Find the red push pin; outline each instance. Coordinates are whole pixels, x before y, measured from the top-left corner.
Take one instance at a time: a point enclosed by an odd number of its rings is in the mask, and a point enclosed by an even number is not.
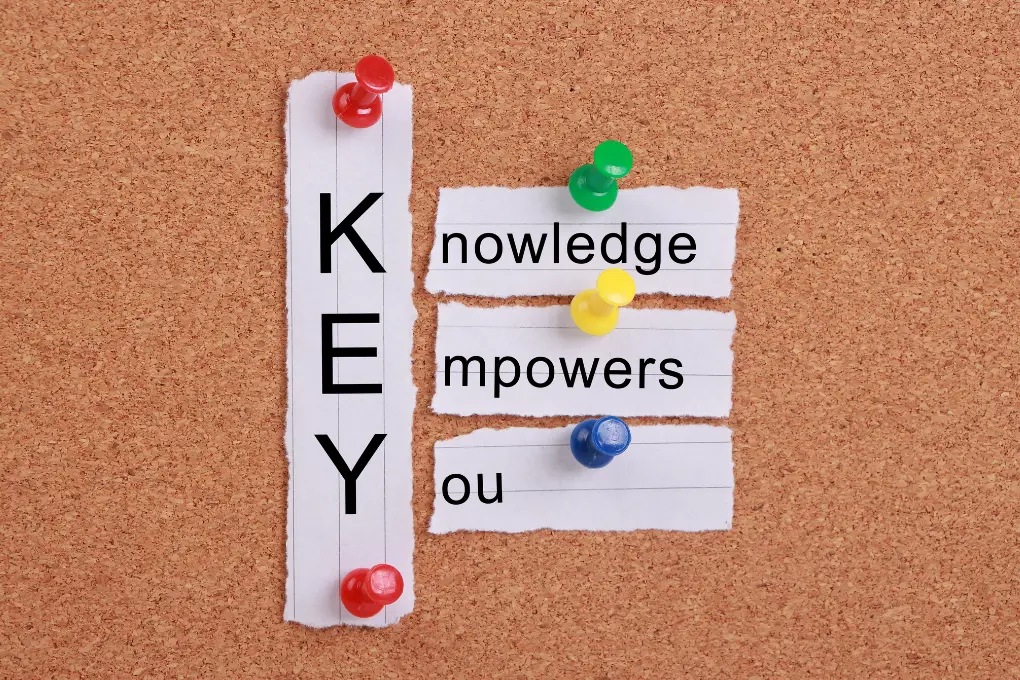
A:
[[[360,568],[350,571],[344,578],[340,587],[341,600],[345,608],[353,615],[360,618],[367,618],[378,614],[384,606],[396,602],[403,593],[403,580],[401,574],[395,567],[385,564],[379,564],[370,569]]]
[[[333,109],[337,117],[349,126],[357,128],[366,128],[372,126],[379,120],[382,110],[382,103],[379,95],[389,91],[394,83],[394,72],[390,64],[382,56],[369,55],[359,60],[355,67],[356,82],[345,84],[338,89],[332,100]]]

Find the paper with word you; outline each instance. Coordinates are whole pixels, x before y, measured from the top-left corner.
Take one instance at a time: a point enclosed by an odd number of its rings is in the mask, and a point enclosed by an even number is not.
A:
[[[288,400],[285,441],[289,464],[289,490],[285,619],[316,627],[344,624],[378,626],[390,625],[413,608],[411,480],[411,428],[415,391],[411,378],[412,328],[416,315],[412,302],[410,191],[412,152],[412,88],[399,84],[382,96],[383,118],[371,128],[353,129],[340,122],[333,113],[330,100],[339,86],[354,79],[352,74],[315,73],[290,85],[285,126],[287,215]],[[402,597],[373,618],[358,619],[344,609],[339,598],[340,581],[350,570],[387,563],[401,571],[405,586]]]
[[[732,523],[734,485],[731,434],[729,428],[703,425],[656,425],[631,427],[632,443],[605,468],[589,470],[574,459],[568,445],[573,426],[552,429],[536,428],[485,429],[435,444],[435,500],[430,532],[477,531],[521,532],[541,529],[611,531],[654,529],[681,531],[729,530]]]
[[[587,335],[576,327],[566,306],[477,308],[451,302],[439,306],[436,352],[436,387],[432,407],[435,412],[461,415],[498,414],[533,416],[610,414],[618,416],[681,416],[726,417],[731,407],[733,353],[731,347],[736,321],[733,312],[620,308],[618,327],[606,336]]]
[[[739,208],[737,189],[651,187],[621,190],[614,205],[604,212],[590,212],[576,205],[566,188],[529,188],[467,187],[441,190],[429,272],[426,279],[427,291],[498,297],[521,295],[571,295],[593,286],[599,272],[609,267],[623,268],[634,276],[638,293],[663,292],[676,295],[720,298],[730,296]]]

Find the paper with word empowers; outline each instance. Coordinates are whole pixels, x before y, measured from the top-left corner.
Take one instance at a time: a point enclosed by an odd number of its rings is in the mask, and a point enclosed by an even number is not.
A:
[[[413,609],[413,521],[411,507],[411,424],[416,391],[411,379],[412,328],[416,315],[412,302],[410,191],[412,154],[412,94],[410,86],[396,84],[383,98],[382,120],[367,129],[352,129],[336,119],[330,104],[337,87],[354,79],[351,73],[315,73],[290,85],[285,126],[287,215],[288,399],[285,441],[289,464],[287,567],[285,619],[320,628],[340,624],[378,626],[390,625]],[[402,597],[373,618],[357,619],[342,607],[339,595],[340,580],[351,570],[386,562],[401,571],[405,586]],[[354,477],[353,487],[341,473],[341,464]]]
[[[574,426],[551,429],[530,428],[484,429],[435,444],[435,497],[430,532],[477,531],[521,532],[540,529],[614,531],[653,529],[680,531],[730,530],[732,523],[734,485],[731,434],[729,428],[704,425],[632,426],[632,444],[605,468],[589,469],[574,460],[568,443]]]
[[[518,295],[572,295],[593,285],[599,273],[608,267],[619,267],[634,275],[638,294],[660,292],[676,295],[720,298],[730,296],[739,208],[737,189],[651,187],[620,190],[615,204],[604,212],[590,212],[576,205],[565,186],[556,188],[530,188],[466,187],[440,190],[434,243],[425,287],[431,292],[503,297]]]
[[[476,308],[457,303],[439,304],[436,350],[436,387],[432,407],[435,412],[461,415],[494,414],[533,416],[610,414],[618,416],[680,416],[727,417],[731,407],[733,353],[731,347],[736,322],[734,312],[620,308],[618,327],[606,336],[590,336],[577,329],[566,306]]]

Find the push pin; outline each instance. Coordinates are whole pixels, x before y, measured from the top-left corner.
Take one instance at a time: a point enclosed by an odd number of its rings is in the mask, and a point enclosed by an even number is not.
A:
[[[332,107],[337,117],[349,126],[357,128],[366,128],[375,124],[380,118],[382,111],[382,102],[379,96],[391,89],[394,83],[394,72],[390,64],[382,56],[369,55],[359,60],[355,67],[356,82],[343,84],[336,92],[332,100]]]
[[[385,564],[380,564],[370,568],[360,568],[350,571],[343,579],[340,588],[340,597],[345,608],[353,615],[360,618],[369,618],[379,613],[384,606],[396,602],[402,594],[404,585],[401,574],[395,567]]]
[[[573,298],[570,305],[570,313],[576,325],[585,333],[598,336],[607,334],[617,326],[620,306],[625,306],[631,302],[636,292],[635,282],[629,274],[622,269],[612,268],[603,271],[598,277],[595,288],[582,291]]]
[[[599,144],[595,149],[592,163],[582,165],[571,174],[568,185],[572,197],[582,207],[591,211],[602,211],[612,207],[617,197],[618,191],[617,180],[627,175],[632,168],[633,158],[628,148],[619,141],[609,140]]]
[[[584,466],[590,468],[602,468],[609,464],[618,455],[627,449],[631,441],[631,434],[628,426],[622,419],[612,416],[607,416],[599,419],[587,419],[575,426],[570,438],[570,449],[575,459]]]

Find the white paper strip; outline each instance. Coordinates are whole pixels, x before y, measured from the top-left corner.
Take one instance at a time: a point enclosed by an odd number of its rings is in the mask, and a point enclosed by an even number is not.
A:
[[[632,426],[632,444],[605,469],[588,469],[574,460],[568,445],[573,426],[552,429],[514,428],[503,430],[485,429],[435,444],[435,498],[430,530],[433,534],[464,530],[519,532],[540,529],[621,531],[643,529],[685,531],[730,530],[733,510],[733,473],[731,436],[729,428],[702,425],[686,426]],[[479,496],[479,478],[484,486]]]
[[[621,190],[613,207],[600,213],[583,210],[572,200],[566,187],[509,189],[494,187],[441,188],[434,243],[426,286],[428,291],[502,297],[514,295],[570,295],[593,286],[598,273],[609,267],[621,267],[634,275],[639,293],[665,292],[673,295],[729,297],[739,210],[737,189],[651,187]]]
[[[575,327],[567,306],[475,308],[453,303],[440,305],[436,347],[436,387],[432,407],[437,413],[470,414],[558,415],[675,416],[727,417],[731,407],[734,316],[733,312],[620,309],[619,326],[605,337],[589,336]]]
[[[393,623],[413,608],[411,481],[411,426],[415,392],[411,377],[412,326],[417,315],[411,301],[411,223],[408,207],[412,154],[412,95],[410,86],[397,85],[383,97],[383,117],[373,128],[353,129],[336,120],[330,101],[338,86],[354,79],[352,74],[315,73],[290,85],[285,130],[288,159],[286,178],[288,226],[288,397],[286,445],[290,465],[285,620],[318,627],[342,624],[380,626]],[[371,619],[357,619],[344,610],[339,599],[339,582],[351,569],[388,563],[400,569],[406,586],[402,598]],[[320,272],[320,217],[327,212],[328,224],[334,229],[374,192],[383,192],[352,224],[359,238],[386,271],[374,274],[350,237],[341,235],[331,246],[329,273]],[[326,435],[352,470],[376,434],[386,435],[356,481],[355,514],[347,514],[346,484],[316,435]],[[326,359],[332,370],[323,372],[323,314],[378,315],[378,322],[366,321],[372,317],[347,317],[326,327],[333,347],[376,347],[377,355]],[[324,394],[324,379],[339,383],[382,384],[382,393]],[[321,194],[328,195],[328,212],[320,209]]]

